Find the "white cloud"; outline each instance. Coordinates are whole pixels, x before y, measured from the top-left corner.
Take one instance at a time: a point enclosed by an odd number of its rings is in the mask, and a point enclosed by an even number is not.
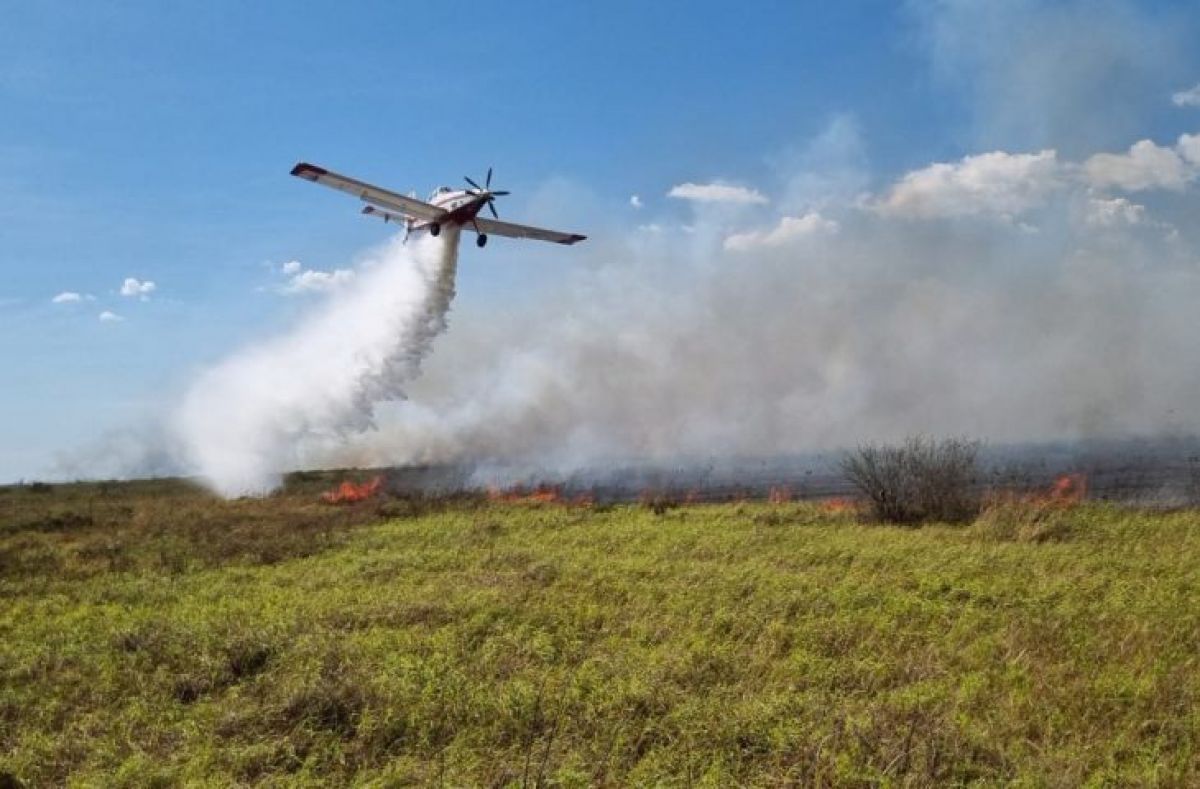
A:
[[[1097,227],[1115,227],[1123,225],[1135,225],[1142,224],[1146,218],[1146,207],[1123,198],[1106,199],[1102,198],[1089,198],[1086,209],[1085,222],[1089,225]]]
[[[105,310],[100,313],[98,317],[101,322],[115,322],[124,321],[123,317],[109,310]]]
[[[1177,149],[1181,156],[1190,163],[1200,167],[1200,134],[1194,135],[1183,134],[1178,141]]]
[[[635,194],[630,197],[629,203],[632,208],[639,209],[643,207],[643,203],[641,199],[638,195]]]
[[[1127,191],[1139,191],[1157,188],[1182,190],[1191,176],[1181,156],[1173,149],[1160,146],[1149,140],[1143,140],[1136,143],[1124,154],[1103,153],[1094,155],[1084,163],[1084,174],[1091,185],[1102,188],[1114,186]]]
[[[837,222],[827,219],[814,211],[799,217],[783,217],[775,227],[769,230],[752,231],[730,235],[725,239],[724,248],[733,251],[745,251],[756,248],[783,246],[801,239],[815,235],[836,233],[840,228]]]
[[[79,292],[65,291],[58,294],[51,299],[52,303],[58,304],[71,303],[76,303],[83,300],[83,296]]]
[[[1200,107],[1200,84],[1198,84],[1187,90],[1176,92],[1172,97],[1173,104],[1178,107]]]
[[[742,187],[718,183],[696,184],[691,182],[673,186],[668,193],[669,197],[699,202],[708,202],[742,204],[768,204],[768,199],[756,190]]]
[[[301,263],[296,260],[290,260],[290,261],[283,263],[280,269],[282,273],[290,276],[299,273],[303,268]]]
[[[142,281],[133,277],[129,277],[124,280],[120,290],[120,295],[128,297],[140,297],[143,301],[148,300],[150,294],[156,290],[156,284],[152,281]]]
[[[330,291],[345,284],[354,279],[354,271],[347,269],[337,269],[331,272],[316,270],[304,270],[296,272],[282,289],[282,293],[295,294]]]
[[[936,163],[926,168],[908,173],[895,185],[879,206],[881,213],[910,218],[937,218],[993,214],[1010,218],[1043,204],[1048,196],[1061,186],[1061,170],[1055,150],[1045,150],[1035,154],[1015,154],[999,151],[966,157],[957,163]]]

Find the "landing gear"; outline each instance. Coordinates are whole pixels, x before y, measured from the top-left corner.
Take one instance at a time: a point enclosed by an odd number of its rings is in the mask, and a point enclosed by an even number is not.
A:
[[[429,227],[429,232],[431,236],[435,237],[439,236],[441,229],[440,225],[437,223],[432,223]]]
[[[482,248],[486,245],[488,238],[486,234],[480,233],[477,237],[476,243],[479,248]]]

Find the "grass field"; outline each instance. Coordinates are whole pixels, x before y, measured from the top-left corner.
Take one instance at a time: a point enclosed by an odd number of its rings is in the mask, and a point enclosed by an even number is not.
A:
[[[0,488],[0,786],[189,784],[704,785],[915,785],[1022,781],[1030,785],[1200,785],[1200,513],[1147,513],[1089,504],[1059,514],[1050,529],[1016,529],[1001,516],[960,527],[886,528],[811,504],[599,507],[389,500],[338,508],[316,503],[316,481],[262,501],[220,502],[179,482]]]

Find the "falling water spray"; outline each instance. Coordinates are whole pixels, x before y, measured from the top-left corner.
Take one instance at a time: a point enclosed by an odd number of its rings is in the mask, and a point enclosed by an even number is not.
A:
[[[372,428],[374,406],[381,401],[404,398],[405,387],[419,375],[421,363],[444,328],[454,294],[459,232],[450,228],[438,238],[423,237],[406,244],[394,238],[361,266],[353,282],[333,294],[289,331],[239,350],[202,373],[190,387],[171,423],[189,464],[218,492],[227,496],[262,494],[277,486],[282,470],[300,465],[323,447],[343,441],[350,434]]]

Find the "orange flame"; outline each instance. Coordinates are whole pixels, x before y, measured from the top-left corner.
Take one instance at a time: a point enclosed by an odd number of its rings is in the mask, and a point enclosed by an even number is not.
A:
[[[565,496],[559,487],[548,485],[541,485],[529,489],[519,485],[506,489],[491,486],[487,490],[487,496],[489,501],[500,503],[521,504],[536,504],[540,505],[553,504],[587,507],[594,505],[594,496],[590,493],[583,493],[573,498]]]
[[[818,505],[822,511],[831,514],[838,514],[857,511],[858,507],[858,503],[854,500],[846,497],[833,497],[820,500]]]
[[[1087,476],[1081,473],[1068,473],[1060,476],[1055,480],[1050,489],[1042,498],[1048,503],[1069,506],[1078,504],[1086,498],[1087,492]]]
[[[321,501],[328,504],[348,504],[363,501],[376,495],[381,492],[383,482],[381,476],[377,476],[367,482],[357,484],[350,481],[344,481],[336,488],[321,494]]]
[[[769,504],[784,504],[792,501],[793,495],[791,490],[785,486],[774,486],[769,489],[768,500]]]

